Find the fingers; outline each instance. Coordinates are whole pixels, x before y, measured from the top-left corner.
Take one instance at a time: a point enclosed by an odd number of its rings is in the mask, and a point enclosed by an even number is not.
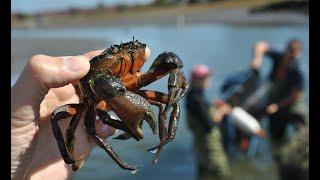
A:
[[[43,55],[36,55],[32,57],[25,69],[18,80],[15,86],[22,83],[23,87],[19,87],[29,90],[25,92],[35,91],[39,94],[46,94],[50,88],[55,88],[64,86],[70,83],[78,80],[85,76],[89,70],[90,66],[89,60],[98,55],[103,51],[101,50],[96,50],[83,54],[85,55],[75,56],[55,57]]]
[[[255,45],[255,54],[257,55],[261,55],[266,52],[269,48],[269,46],[267,42],[263,41],[258,41]]]
[[[93,50],[95,51],[91,51],[84,54],[84,56],[85,56],[89,59],[91,60],[92,58],[102,53],[104,51],[102,50]]]
[[[26,119],[25,113],[26,109],[33,116],[28,116],[30,121],[34,119],[36,114],[40,107],[40,104],[48,92],[50,88],[55,88],[62,87],[70,83],[78,80],[85,76],[88,72],[90,68],[89,60],[95,56],[101,53],[101,50],[97,50],[86,53],[83,55],[75,56],[55,57],[44,55],[36,55],[32,57],[26,66],[11,90],[11,104],[12,112],[18,111],[21,112],[17,118],[21,119]]]
[[[103,138],[105,139],[115,134],[116,133],[116,129],[110,126],[103,124],[104,123],[100,120],[97,120],[96,123],[96,130],[98,134],[99,135]]]
[[[78,56],[74,56],[65,58],[57,57],[53,57],[42,55],[38,55],[33,57],[30,61],[29,65],[29,69],[32,76],[38,80],[39,86],[43,86],[47,88],[46,91],[50,88],[55,88],[64,86],[85,76],[89,70],[90,67],[89,60],[85,55]]]

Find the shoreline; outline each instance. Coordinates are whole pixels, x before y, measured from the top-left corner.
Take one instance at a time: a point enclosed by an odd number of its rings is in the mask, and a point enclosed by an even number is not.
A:
[[[300,25],[309,23],[309,16],[306,14],[288,11],[272,12],[250,13],[251,8],[262,6],[268,3],[265,1],[257,1],[244,1],[219,2],[195,5],[183,5],[171,7],[145,7],[131,8],[121,11],[100,9],[86,10],[85,12],[69,13],[59,13],[35,16],[21,20],[12,17],[11,24],[13,29],[38,28],[53,28],[76,27],[86,27],[90,26],[99,27],[104,27],[108,26],[113,27],[141,26],[146,25],[173,25],[182,26],[188,24],[209,24],[220,23],[234,25],[274,25],[287,24]],[[267,2],[279,2],[279,0],[272,0]]]

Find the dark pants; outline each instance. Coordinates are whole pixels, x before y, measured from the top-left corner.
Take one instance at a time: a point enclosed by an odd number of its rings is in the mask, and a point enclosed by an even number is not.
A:
[[[275,113],[271,115],[270,114],[269,120],[270,118],[269,131],[270,129],[271,138],[275,140],[280,140],[284,138],[286,130],[286,128],[288,124],[292,124],[296,126],[294,127],[298,127],[301,125],[305,125],[305,120],[303,115],[299,113],[291,112],[288,110],[280,110]]]
[[[279,174],[281,180],[303,180],[308,179],[308,169],[302,168],[301,165],[303,161],[302,157],[297,160],[293,160],[302,155],[302,151],[297,151],[296,149],[303,149],[307,146],[304,144],[300,145],[296,145],[293,143],[300,143],[301,140],[298,139],[300,135],[295,133],[293,138],[287,138],[285,132],[286,134],[286,127],[290,124],[294,124],[298,132],[301,127],[306,125],[306,120],[304,115],[297,112],[286,110],[281,110],[269,116],[270,120],[269,129],[270,130],[273,155],[274,159],[277,163]],[[290,159],[285,161],[284,159]]]
[[[309,171],[301,168],[299,165],[289,164],[289,163],[287,164],[281,164],[279,168],[279,172],[281,180],[308,180],[309,178]]]

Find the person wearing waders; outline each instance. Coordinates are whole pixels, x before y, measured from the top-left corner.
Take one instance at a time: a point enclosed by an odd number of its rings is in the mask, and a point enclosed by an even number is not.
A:
[[[272,147],[272,151],[274,158],[279,166],[279,173],[282,169],[280,160],[281,150],[288,142],[290,138],[285,134],[289,124],[294,125],[296,131],[308,124],[308,116],[307,109],[303,101],[303,84],[304,82],[303,75],[300,69],[299,62],[301,51],[301,43],[298,39],[293,39],[288,42],[286,50],[283,52],[277,51],[270,48],[268,43],[263,41],[257,42],[255,46],[255,57],[252,63],[253,68],[259,69],[262,64],[263,56],[266,55],[272,62],[272,68],[269,76],[269,80],[271,84],[268,94],[268,103],[266,109],[270,121],[269,126],[270,138]]]
[[[211,84],[211,71],[209,67],[205,65],[196,65],[191,72],[191,88],[186,98],[187,120],[188,126],[193,135],[193,143],[195,155],[197,163],[197,180],[230,179],[231,174],[225,150],[223,148],[221,137],[221,133],[218,124],[222,119],[224,115],[230,112],[231,108],[228,104],[219,107],[218,109],[207,101],[205,96],[205,92]]]

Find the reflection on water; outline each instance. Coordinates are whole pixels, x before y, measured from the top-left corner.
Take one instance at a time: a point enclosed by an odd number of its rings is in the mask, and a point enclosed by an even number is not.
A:
[[[308,87],[309,77],[308,73],[309,61],[309,37],[308,26],[285,26],[265,27],[257,26],[253,27],[241,26],[209,25],[187,25],[178,29],[174,26],[151,26],[120,28],[91,28],[63,29],[46,29],[12,30],[12,38],[18,40],[21,38],[30,37],[35,39],[52,38],[76,38],[87,39],[117,43],[130,40],[133,36],[137,39],[148,44],[152,51],[151,58],[142,69],[145,70],[151,65],[152,61],[157,55],[166,50],[174,51],[180,56],[184,63],[184,70],[187,75],[189,71],[195,64],[204,63],[212,67],[214,71],[213,84],[207,93],[208,98],[215,98],[218,94],[218,89],[224,78],[229,74],[246,68],[251,60],[253,43],[258,40],[267,40],[273,47],[284,50],[287,40],[293,37],[297,37],[303,42],[304,50],[302,56],[301,62],[306,79],[306,101],[309,101]],[[126,178],[133,179],[175,179],[175,177],[180,177],[186,179],[194,179],[195,173],[195,169],[194,158],[192,152],[191,136],[186,128],[184,120],[185,116],[184,107],[182,107],[181,121],[175,141],[172,142],[165,146],[158,164],[151,164],[152,154],[145,150],[158,143],[156,136],[152,136],[148,127],[144,128],[146,138],[139,143],[133,140],[123,141],[109,140],[123,160],[131,164],[140,166],[139,171],[134,176],[129,172],[121,170],[109,157],[105,152],[98,148],[95,149],[84,166],[74,179],[122,179]],[[233,173],[237,179],[276,179],[275,170],[270,158],[262,158],[251,161],[239,155],[240,159],[233,163]],[[148,86],[147,89],[162,89],[167,92],[166,87],[167,79],[165,78]],[[267,74],[270,67],[270,62],[266,59],[262,70],[262,74]],[[15,81],[16,74],[12,74],[12,81]],[[80,53],[82,52],[70,52],[70,54]]]

